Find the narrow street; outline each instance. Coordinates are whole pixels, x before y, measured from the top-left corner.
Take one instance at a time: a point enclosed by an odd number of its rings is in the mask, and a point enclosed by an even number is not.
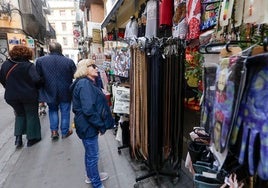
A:
[[[4,91],[1,85],[0,92],[0,119],[1,123],[0,126],[0,188],[74,188],[72,187],[87,188],[92,186],[85,184],[84,159],[83,160],[84,151],[82,144],[76,133],[64,140],[60,139],[55,142],[51,142],[49,127],[48,116],[40,116],[42,131],[42,141],[39,143],[29,148],[25,146],[19,150],[15,150],[13,133],[14,129],[14,118],[12,109],[6,104],[3,98]],[[109,179],[104,182],[105,188],[127,188],[138,187],[143,187],[147,188],[154,187],[193,187],[191,179],[182,172],[179,182],[174,186],[169,179],[161,179],[161,185],[156,184],[153,177],[145,179],[136,184],[136,177],[149,173],[145,169],[141,170],[143,165],[130,159],[128,149],[122,149],[120,155],[117,148],[120,144],[116,140],[112,130],[109,130],[105,135],[100,137],[99,141],[100,147],[100,171],[105,171],[109,173]],[[27,141],[24,135],[23,142]]]

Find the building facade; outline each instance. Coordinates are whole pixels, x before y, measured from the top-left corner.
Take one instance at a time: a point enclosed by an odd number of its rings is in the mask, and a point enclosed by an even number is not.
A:
[[[8,58],[8,51],[15,45],[21,44],[25,45],[33,50],[34,54],[34,58],[38,57],[44,54],[46,47],[47,41],[55,37],[55,32],[47,21],[46,16],[49,12],[49,8],[46,0],[37,0],[33,1],[29,0],[1,0],[0,3],[0,64]]]
[[[82,37],[80,32],[73,32],[77,30],[77,25],[76,21],[77,13],[76,4],[74,0],[48,0],[49,5],[51,10],[51,14],[49,16],[48,14],[48,19],[54,29],[55,29],[56,33],[56,37],[55,41],[59,42],[62,46],[63,51],[63,55],[70,58],[74,60],[74,62],[77,62],[79,57],[78,56],[79,53],[78,48],[79,39]]]
[[[81,27],[83,35],[79,48],[82,49],[80,53],[83,58],[95,58],[99,56],[103,51],[101,25],[101,23],[104,18],[105,13],[105,9],[104,2],[101,0],[96,0],[84,1],[78,0],[80,10],[83,12],[83,19]]]

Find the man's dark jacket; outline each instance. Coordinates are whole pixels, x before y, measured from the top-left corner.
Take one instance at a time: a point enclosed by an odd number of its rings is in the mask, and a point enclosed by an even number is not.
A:
[[[43,87],[40,89],[39,98],[40,101],[44,102],[57,104],[61,102],[71,102],[71,94],[69,88],[72,83],[73,79],[73,76],[76,70],[76,68],[75,64],[72,59],[66,57],[59,53],[50,53],[49,55],[40,57],[36,61],[36,68],[38,72],[45,82]]]

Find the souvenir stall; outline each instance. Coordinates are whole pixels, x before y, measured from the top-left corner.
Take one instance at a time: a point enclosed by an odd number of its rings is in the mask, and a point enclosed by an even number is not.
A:
[[[265,1],[250,1],[225,0],[221,1],[200,1],[201,11],[201,19],[203,15],[202,10],[207,11],[213,11],[217,10],[213,30],[202,31],[203,25],[200,26],[199,44],[197,53],[201,54],[200,63],[202,63],[202,73],[203,93],[202,98],[200,127],[195,129],[189,134],[192,140],[188,146],[189,153],[186,160],[186,165],[194,175],[194,182],[196,187],[208,186],[215,187],[220,187],[224,183],[230,186],[230,177],[236,176],[237,182],[236,187],[244,183],[244,187],[267,187],[267,177],[266,142],[266,102],[265,98],[267,90],[266,86],[267,68],[266,62],[267,50],[267,25],[268,21],[267,13],[258,11],[261,6],[266,10],[268,3]]]
[[[185,45],[185,40],[178,38],[172,38],[171,33],[173,5],[171,1],[162,1],[162,5],[160,1],[148,0],[138,14],[139,25],[137,25],[131,18],[128,22],[125,33],[125,39],[129,44],[132,59],[130,71],[130,84],[131,88],[130,99],[130,139],[131,153],[133,158],[144,162],[148,169],[148,173],[142,176],[135,178],[137,182],[150,177],[168,176],[169,177],[178,178],[181,166],[183,134],[184,90],[184,85],[185,81],[184,77]],[[158,31],[158,21],[162,21],[161,29],[165,28],[166,32]],[[168,16],[163,12],[170,13],[168,18],[159,19],[159,16]],[[158,10],[163,10],[160,14]]]
[[[105,41],[105,53],[109,52],[111,55],[111,74],[119,81],[112,93],[115,98],[113,111],[120,115],[119,125],[116,136],[116,139],[121,141],[124,136],[123,130],[121,126],[121,120],[123,113],[119,111],[127,105],[116,105],[117,88],[122,91],[120,85],[129,83],[130,89],[129,112],[123,114],[129,114],[129,126],[130,140],[118,148],[118,151],[126,146],[130,146],[130,153],[134,160],[143,161],[148,168],[148,173],[136,179],[137,182],[149,177],[162,175],[178,178],[181,165],[182,154],[183,130],[184,92],[184,82],[185,41],[184,38],[173,38],[171,35],[172,31],[173,1],[161,1],[150,0],[140,4],[139,10],[130,17],[126,24],[124,35],[124,39],[116,35],[117,41]],[[110,34],[107,38],[114,39],[114,29]],[[158,24],[161,23],[161,30],[158,31]],[[122,137],[118,136],[122,131]],[[127,44],[127,46],[120,45],[118,44]]]
[[[105,69],[109,76],[109,81],[106,85],[106,87],[111,94],[111,106],[115,119],[115,130],[116,140],[122,145],[118,147],[118,153],[121,154],[121,149],[128,148],[130,140],[129,121],[129,117],[130,93],[129,79],[130,59],[130,50],[126,42],[115,41],[111,40],[112,41],[105,41],[104,52],[105,50],[106,61],[104,61],[102,67]]]
[[[267,153],[266,148],[266,76],[266,60],[268,24],[267,12],[261,11],[261,7],[268,8],[268,2],[264,1],[240,0],[148,0],[135,4],[136,9],[124,24],[124,34],[116,35],[119,40],[128,45],[113,52],[120,60],[123,53],[129,58],[124,71],[115,72],[121,77],[126,77],[129,85],[129,140],[128,145],[133,159],[143,161],[148,168],[148,174],[136,178],[137,182],[152,176],[164,176],[179,177],[182,161],[192,174],[195,187],[209,186],[214,187],[221,187],[224,183],[229,184],[228,178],[236,174],[238,184],[244,183],[245,187],[267,187],[267,173],[268,165],[265,159]],[[190,118],[196,121],[192,124],[185,124],[187,117],[186,111],[190,109]],[[187,143],[186,152],[184,147]]]

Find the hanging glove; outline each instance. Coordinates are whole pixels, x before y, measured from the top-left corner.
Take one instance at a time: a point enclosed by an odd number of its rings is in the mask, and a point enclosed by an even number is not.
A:
[[[242,141],[240,150],[239,161],[242,164],[246,162],[245,160],[247,157],[248,161],[250,174],[254,176],[257,171],[257,175],[263,180],[268,180],[268,118],[268,65],[260,62],[268,62],[263,60],[267,59],[268,61],[268,57],[264,58],[262,59],[253,59],[255,64],[249,68],[250,72],[248,77],[247,86],[240,106],[236,124],[236,133],[239,126],[243,125],[243,130]]]

